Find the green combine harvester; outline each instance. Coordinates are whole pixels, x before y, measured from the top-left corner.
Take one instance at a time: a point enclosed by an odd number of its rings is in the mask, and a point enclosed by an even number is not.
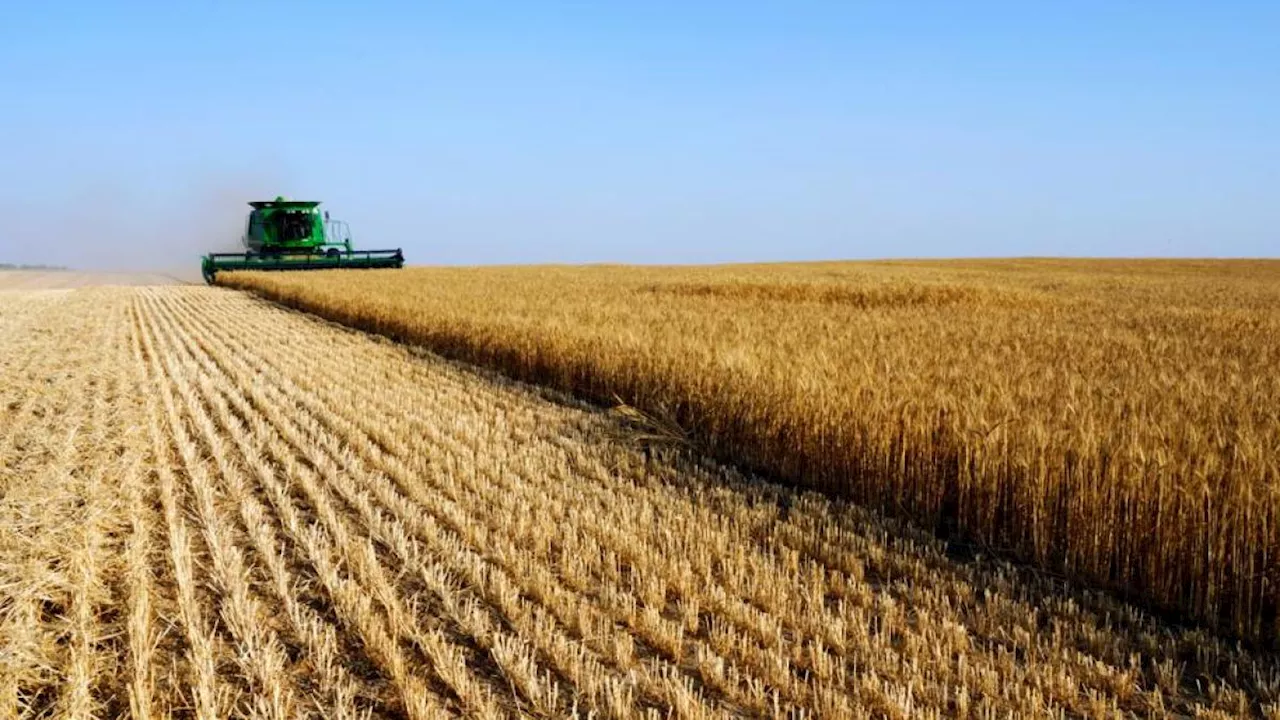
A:
[[[319,211],[320,202],[288,200],[278,197],[270,201],[256,201],[248,203],[253,209],[248,216],[242,242],[245,251],[233,253],[211,253],[202,257],[202,275],[207,283],[212,284],[218,272],[228,270],[310,270],[344,268],[403,268],[404,258],[401,249],[387,250],[353,250],[350,230],[345,222],[329,219],[328,213]]]

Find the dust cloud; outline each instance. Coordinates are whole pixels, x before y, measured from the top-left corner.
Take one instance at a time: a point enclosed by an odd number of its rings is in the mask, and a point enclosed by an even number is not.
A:
[[[0,217],[6,218],[0,230],[0,263],[59,265],[77,270],[122,272],[137,271],[167,272],[198,276],[201,254],[238,251],[249,201],[291,194],[287,186],[260,173],[250,174],[196,172],[173,183],[160,194],[133,187],[115,185],[108,179],[72,183],[63,197],[46,199],[39,204],[0,200]]]

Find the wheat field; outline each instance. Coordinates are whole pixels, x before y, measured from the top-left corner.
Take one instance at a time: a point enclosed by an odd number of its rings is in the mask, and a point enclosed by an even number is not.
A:
[[[699,456],[633,420],[216,287],[114,287],[0,293],[0,717],[274,718],[589,717],[983,717],[1280,716],[1280,668],[1272,655],[1251,653],[1199,630],[1170,626],[1128,605],[989,558],[953,558],[943,542],[866,510],[750,477]]]
[[[694,267],[610,267],[417,268],[374,274],[229,274],[221,281],[331,318],[605,403],[622,401],[660,419],[724,461],[912,519],[927,528],[1237,637],[1275,647],[1280,639],[1280,261],[975,261],[825,263]]]

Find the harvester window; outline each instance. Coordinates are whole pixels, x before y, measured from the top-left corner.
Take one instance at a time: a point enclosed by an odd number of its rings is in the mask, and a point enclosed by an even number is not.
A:
[[[311,232],[311,220],[308,214],[288,212],[277,215],[278,223],[279,239],[284,242],[293,242],[307,239]]]

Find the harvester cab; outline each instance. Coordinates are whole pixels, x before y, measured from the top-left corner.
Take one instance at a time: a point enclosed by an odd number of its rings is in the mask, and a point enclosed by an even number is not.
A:
[[[350,230],[345,222],[330,219],[327,211],[323,212],[316,201],[295,201],[278,197],[273,200],[249,202],[252,209],[248,214],[241,242],[245,251],[234,253],[210,253],[202,257],[202,274],[207,283],[213,283],[218,271],[227,270],[308,270],[342,268],[402,268],[404,263],[402,249],[384,250],[353,250]]]

